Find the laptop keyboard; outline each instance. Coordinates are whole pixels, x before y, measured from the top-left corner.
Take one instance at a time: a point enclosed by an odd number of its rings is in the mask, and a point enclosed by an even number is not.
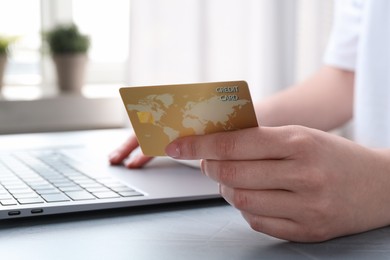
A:
[[[104,199],[121,198],[139,196],[143,196],[143,194],[117,181],[109,176],[95,179],[84,173],[77,163],[69,158],[65,155],[53,150],[54,151],[39,151],[0,155],[0,206],[6,206],[62,202]]]

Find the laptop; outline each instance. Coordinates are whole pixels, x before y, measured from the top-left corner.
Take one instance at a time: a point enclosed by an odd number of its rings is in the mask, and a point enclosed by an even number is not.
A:
[[[10,219],[26,217],[34,217],[46,215],[147,205],[210,199],[220,197],[217,184],[202,174],[199,167],[192,167],[177,162],[166,157],[156,158],[143,168],[134,170],[128,169],[123,166],[111,166],[108,162],[108,154],[125,140],[130,132],[129,128],[115,130],[95,130],[71,132],[43,133],[8,135],[0,135],[0,219]]]
[[[245,81],[228,81],[191,84],[131,87],[121,88],[120,93],[143,153],[150,156],[160,156],[141,169],[131,170],[124,167],[109,165],[107,157],[110,152],[123,143],[130,133],[130,129],[73,132],[8,135],[0,136],[0,219],[28,217],[73,212],[188,201],[220,198],[218,184],[203,175],[198,167],[192,167],[166,157],[164,149],[168,143],[181,136],[229,131],[258,126],[248,86]],[[199,166],[199,161],[186,163],[196,164]]]

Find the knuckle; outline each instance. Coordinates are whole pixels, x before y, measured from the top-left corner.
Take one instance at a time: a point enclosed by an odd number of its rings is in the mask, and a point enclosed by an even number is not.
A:
[[[257,220],[251,220],[249,223],[250,227],[255,231],[260,232],[262,232],[263,229],[262,228],[261,221]]]
[[[217,158],[220,159],[230,158],[233,154],[236,148],[236,146],[237,140],[235,135],[231,134],[227,135],[228,134],[221,134],[217,136],[215,140],[215,153]]]
[[[321,225],[326,222],[327,222],[327,220],[333,218],[332,213],[334,210],[334,203],[329,199],[325,198],[321,199],[321,198],[314,202],[313,203],[313,214],[315,218],[314,219]]]
[[[232,202],[234,207],[240,210],[243,210],[248,208],[249,204],[249,199],[246,193],[240,190],[234,189],[233,191],[233,195]]]
[[[332,205],[329,200],[319,200],[321,201],[316,201],[312,203],[311,207],[307,209],[307,216],[308,220],[306,221],[306,225],[303,229],[303,235],[307,241],[318,242],[326,240],[330,238],[331,233],[331,229],[328,224],[337,216],[333,213],[334,211]]]
[[[320,192],[325,188],[327,180],[326,181],[326,176],[324,175],[322,171],[317,168],[311,170],[310,175],[307,179],[306,188],[310,190]]]
[[[315,136],[307,128],[300,126],[289,126],[287,129],[287,144],[292,147],[299,151],[311,151],[316,144],[317,142]]]
[[[237,169],[235,165],[231,163],[225,162],[224,163],[220,163],[218,169],[218,174],[217,172],[219,182],[229,185],[235,183],[237,179]]]
[[[331,238],[330,233],[327,228],[323,227],[317,227],[299,226],[299,230],[290,234],[286,237],[285,238],[290,241],[299,242],[322,242],[327,240]]]
[[[200,151],[200,149],[199,142],[195,142],[197,141],[193,138],[190,137],[186,139],[186,142],[178,142],[178,148],[186,157],[193,158],[197,158]]]
[[[320,169],[311,167],[308,169],[302,169],[299,175],[298,173],[295,182],[296,182],[296,186],[300,188],[300,190],[317,194],[322,192],[326,186],[327,180],[326,176]]]
[[[326,227],[317,227],[313,228],[306,228],[303,236],[304,236],[305,239],[304,240],[312,242],[321,242],[329,239],[330,238],[329,231]]]
[[[247,221],[250,227],[254,230],[258,232],[262,232],[263,231],[263,227],[262,222],[260,218],[256,216],[249,216],[248,218],[247,216]]]

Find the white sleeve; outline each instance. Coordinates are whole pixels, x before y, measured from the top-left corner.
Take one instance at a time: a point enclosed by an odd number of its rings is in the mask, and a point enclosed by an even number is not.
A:
[[[329,65],[348,70],[354,71],[355,67],[359,37],[361,26],[363,3],[358,0],[335,0],[335,9],[333,27],[328,44],[324,57],[324,63]]]

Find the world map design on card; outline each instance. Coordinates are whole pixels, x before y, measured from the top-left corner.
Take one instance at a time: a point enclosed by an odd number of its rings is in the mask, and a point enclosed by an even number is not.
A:
[[[139,143],[142,151],[145,155],[154,156],[164,156],[166,146],[178,137],[193,135],[201,135],[224,131],[229,131],[258,126],[248,86],[245,81],[232,81],[228,82],[219,82],[192,84],[151,86],[137,87],[126,87],[120,89],[120,93]]]

